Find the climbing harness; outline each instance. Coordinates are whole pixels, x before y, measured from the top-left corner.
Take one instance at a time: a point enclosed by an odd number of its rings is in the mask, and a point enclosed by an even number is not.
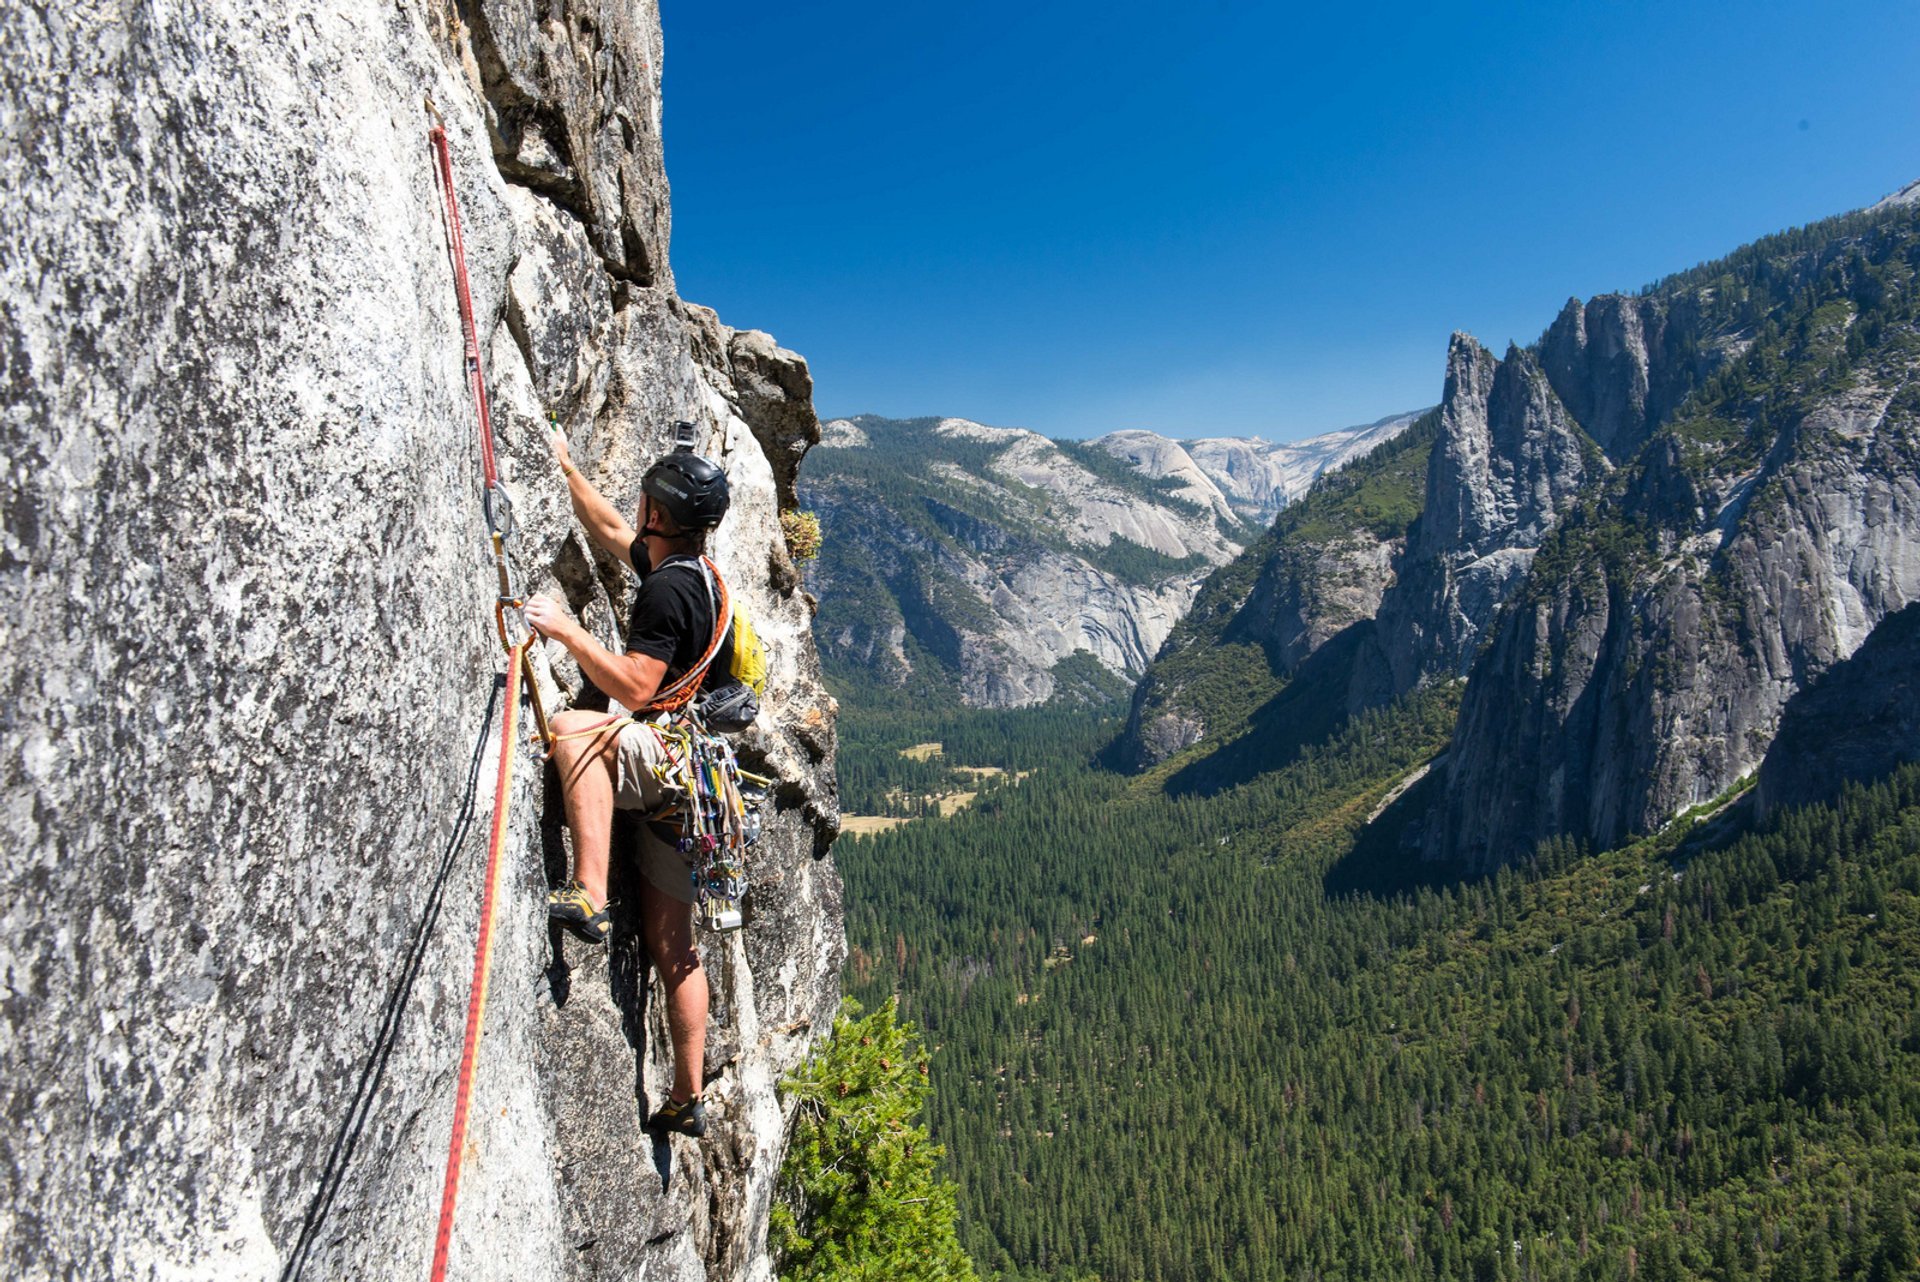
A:
[[[462,1054],[457,1076],[454,1113],[431,1274],[432,1282],[443,1282],[447,1267],[478,1046],[484,1020],[497,885],[505,843],[514,758],[519,736],[518,708],[523,677],[540,736],[551,752],[552,733],[539,695],[531,658],[533,634],[523,614],[524,599],[515,586],[506,544],[514,529],[511,500],[499,480],[453,180],[450,148],[443,118],[429,98],[425,106],[434,120],[428,135],[446,208],[449,245],[464,336],[466,369],[477,412],[483,477],[483,509],[498,580],[494,619],[506,656],[505,703],[493,813]]]

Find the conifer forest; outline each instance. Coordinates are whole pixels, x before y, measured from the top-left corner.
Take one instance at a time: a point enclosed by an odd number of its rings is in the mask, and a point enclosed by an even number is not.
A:
[[[1095,735],[1061,739],[1059,764],[996,790],[963,813],[846,843],[852,994],[873,1003],[895,994],[934,1044],[932,1133],[948,1150],[965,1240],[981,1267],[1018,1279],[1903,1277],[1913,1273],[1920,1145],[1920,768],[1718,845],[1689,826],[1602,856],[1550,842],[1529,865],[1450,885],[1366,884],[1346,870],[1356,828],[1398,778],[1445,739],[1451,692],[1439,690],[1357,722],[1278,772],[1219,795],[1167,795],[1158,779],[1114,776],[1089,761]]]

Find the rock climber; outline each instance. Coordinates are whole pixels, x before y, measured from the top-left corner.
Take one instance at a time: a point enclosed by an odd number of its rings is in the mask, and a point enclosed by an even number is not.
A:
[[[691,450],[692,425],[677,424],[681,447],[657,461],[643,477],[635,524],[631,526],[571,461],[567,441],[557,427],[548,437],[566,480],[575,516],[595,543],[633,568],[641,581],[629,615],[623,654],[606,648],[554,597],[534,597],[524,606],[527,620],[540,634],[564,644],[587,678],[626,710],[643,710],[701,661],[715,641],[715,609],[702,573],[666,570],[679,562],[696,567],[708,534],[726,514],[730,499],[727,477],[715,462]],[[662,738],[644,721],[611,726],[603,734],[563,738],[607,722],[605,714],[571,709],[554,717],[554,756],[562,782],[566,818],[573,835],[574,873],[568,884],[548,895],[549,917],[592,943],[608,938],[607,885],[613,810],[655,812],[678,798],[679,788],[662,780],[670,764]],[[645,944],[664,982],[674,1062],[672,1095],[646,1122],[650,1132],[702,1135],[707,1124],[700,1092],[710,991],[695,943],[691,906],[696,897],[689,864],[675,847],[643,823],[640,843],[641,903]],[[722,639],[709,670],[726,672],[731,636]]]

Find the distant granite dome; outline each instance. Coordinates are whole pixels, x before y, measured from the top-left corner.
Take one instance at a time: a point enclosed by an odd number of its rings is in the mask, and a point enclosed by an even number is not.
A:
[[[1210,438],[1188,442],[1186,448],[1196,463],[1213,477],[1244,518],[1262,525],[1269,523],[1282,507],[1299,499],[1317,478],[1404,432],[1427,411],[1419,410],[1390,416],[1362,426],[1346,428],[1297,441],[1276,444],[1255,438]]]
[[[1089,441],[1054,441],[1022,429],[994,427],[956,418],[900,420],[865,416],[828,422],[804,481],[805,502],[819,510],[826,538],[808,582],[821,601],[817,629],[826,660],[847,680],[896,687],[921,678],[970,705],[1007,707],[1043,702],[1062,690],[1062,667],[1089,658],[1113,681],[1129,682],[1144,670],[1187,609],[1207,572],[1233,558],[1260,529],[1247,518],[1277,510],[1307,471],[1322,471],[1407,427],[1405,416],[1283,447],[1252,441],[1183,444],[1145,431],[1121,431]],[[1210,469],[1192,451],[1236,459],[1241,478]]]

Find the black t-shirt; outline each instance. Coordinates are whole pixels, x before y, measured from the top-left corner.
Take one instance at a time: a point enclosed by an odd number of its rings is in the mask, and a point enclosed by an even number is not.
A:
[[[663,691],[698,662],[711,642],[715,624],[714,601],[709,597],[706,579],[697,557],[673,556],[657,567],[651,567],[643,538],[635,539],[629,555],[642,580],[629,615],[626,649],[666,661],[667,667],[660,686]],[[725,637],[701,687],[708,690],[723,684],[730,662],[731,636]]]

